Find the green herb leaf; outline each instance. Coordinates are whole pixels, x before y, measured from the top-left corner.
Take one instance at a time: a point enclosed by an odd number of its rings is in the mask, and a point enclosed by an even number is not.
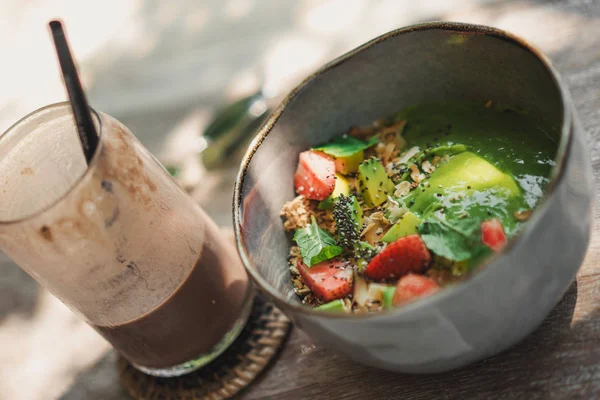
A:
[[[490,249],[481,242],[481,233],[480,222],[475,220],[461,220],[450,223],[434,216],[419,226],[419,232],[423,241],[429,249],[437,255],[455,261],[462,261],[479,258],[489,253]]]
[[[314,149],[338,158],[345,157],[349,157],[374,145],[378,142],[378,137],[376,136],[371,137],[368,142],[363,141],[350,136],[341,136],[336,138],[331,142]]]
[[[435,156],[446,156],[444,155],[452,156],[464,152],[468,150],[468,146],[461,144],[455,144],[453,145],[446,145],[440,146],[427,150],[422,150],[409,159],[409,163],[411,162],[417,165],[421,165],[428,157]],[[407,180],[410,175],[411,171],[409,170],[401,176],[400,181]]]
[[[342,253],[343,249],[336,245],[336,241],[330,233],[320,228],[313,216],[309,225],[304,228],[297,230],[293,239],[298,245],[304,262],[309,268],[318,263],[332,258]]]
[[[427,153],[440,156],[449,155],[455,155],[464,152],[468,150],[468,146],[461,144],[456,144],[452,145],[447,145],[439,146],[428,151]]]

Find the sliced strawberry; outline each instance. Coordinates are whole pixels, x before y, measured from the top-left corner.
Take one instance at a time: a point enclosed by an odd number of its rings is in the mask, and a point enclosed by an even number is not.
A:
[[[315,296],[321,300],[327,302],[344,297],[351,293],[353,285],[353,269],[344,262],[335,259],[321,262],[309,268],[301,261],[298,261],[298,269],[305,283]]]
[[[364,272],[365,276],[375,280],[380,280],[392,278],[398,278],[410,272],[422,272],[427,267],[431,260],[431,256],[425,244],[417,233],[400,238],[389,244],[383,251],[373,258],[367,266]]]
[[[298,166],[294,178],[294,183],[296,192],[309,199],[316,200],[324,200],[332,193],[335,187],[335,161],[324,153],[313,151],[300,152]]]
[[[482,235],[481,238],[482,242],[493,250],[498,251],[503,248],[507,241],[506,235],[505,235],[502,224],[500,220],[496,218],[482,222],[481,227],[481,231]]]
[[[429,278],[424,276],[410,273],[402,277],[399,281],[398,281],[395,294],[392,302],[394,306],[398,306],[414,300],[420,298],[428,296],[438,291],[439,287],[437,283]]]

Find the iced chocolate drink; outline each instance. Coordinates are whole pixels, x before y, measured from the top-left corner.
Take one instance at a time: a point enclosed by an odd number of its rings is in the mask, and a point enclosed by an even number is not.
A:
[[[211,352],[228,331],[232,330],[232,325],[244,310],[248,288],[248,282],[243,271],[229,267],[238,262],[231,248],[225,248],[209,238],[198,251],[198,260],[190,269],[187,275],[175,290],[168,289],[171,293],[154,309],[132,320],[116,325],[93,325],[97,330],[112,343],[114,347],[129,359],[142,366],[154,368],[163,368],[183,363],[197,355]],[[209,220],[207,224],[208,235],[219,236],[219,231]]]
[[[185,373],[209,362],[233,341],[245,323],[251,304],[251,291],[246,274],[233,247],[223,238],[215,225],[172,180],[162,167],[121,123],[106,114],[95,114],[100,143],[88,167],[83,157],[68,104],[63,103],[43,108],[19,121],[0,138],[0,179],[3,183],[0,199],[0,249],[95,328],[120,352],[141,370],[154,375],[169,376]]]

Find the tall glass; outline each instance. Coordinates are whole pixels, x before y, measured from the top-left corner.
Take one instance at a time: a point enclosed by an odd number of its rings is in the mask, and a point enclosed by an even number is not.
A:
[[[90,164],[86,164],[68,103],[59,103],[42,108],[23,118],[0,136],[0,249],[52,293],[83,318],[140,370],[158,376],[173,376],[189,372],[211,361],[235,339],[245,323],[251,307],[252,289],[234,248],[221,235],[214,223],[174,182],[164,169],[123,124],[106,114],[93,112],[100,137],[99,145]]]

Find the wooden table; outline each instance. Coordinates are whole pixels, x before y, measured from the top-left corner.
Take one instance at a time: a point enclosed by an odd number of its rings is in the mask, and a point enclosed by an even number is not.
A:
[[[563,299],[539,329],[520,343],[501,354],[471,366],[453,372],[427,376],[402,375],[366,368],[330,351],[316,343],[299,329],[293,330],[283,350],[270,369],[257,380],[242,396],[246,399],[279,398],[284,399],[400,399],[484,399],[491,398],[514,399],[591,399],[600,397],[600,267],[592,260],[599,255],[600,245],[596,242],[591,246],[586,260],[577,278]],[[128,399],[116,382],[118,378],[114,369],[115,353],[111,351],[96,366],[80,375],[75,384],[64,396],[64,400],[87,399]]]
[[[284,349],[273,365],[243,396],[248,399],[276,398],[285,399],[396,399],[471,399],[498,398],[503,399],[600,398],[600,221],[595,217],[590,248],[577,278],[564,298],[539,329],[519,344],[499,355],[457,371],[431,376],[407,376],[361,367],[317,344],[298,329],[294,329]],[[106,344],[36,286],[32,280],[13,265],[5,262],[1,265],[0,289],[0,399],[42,399],[58,396],[67,400],[84,399],[123,400],[128,398],[119,386],[114,365],[115,355]],[[407,6],[421,2],[408,2],[401,5],[417,15],[401,23],[440,18],[492,25],[507,29],[530,39],[550,55],[570,87],[574,103],[588,137],[592,162],[598,181],[600,163],[600,0],[544,1],[465,1],[439,14]],[[230,219],[228,208],[231,184],[235,171],[226,171],[212,187],[222,201],[199,197],[200,202],[221,224],[226,225]],[[170,118],[168,110],[151,113],[116,115],[135,131],[143,131]],[[43,367],[21,368],[17,377],[9,367],[31,362]],[[29,350],[11,353],[11,344]],[[16,379],[20,382],[17,388],[9,385]],[[20,336],[27,338],[25,344],[17,341]]]

